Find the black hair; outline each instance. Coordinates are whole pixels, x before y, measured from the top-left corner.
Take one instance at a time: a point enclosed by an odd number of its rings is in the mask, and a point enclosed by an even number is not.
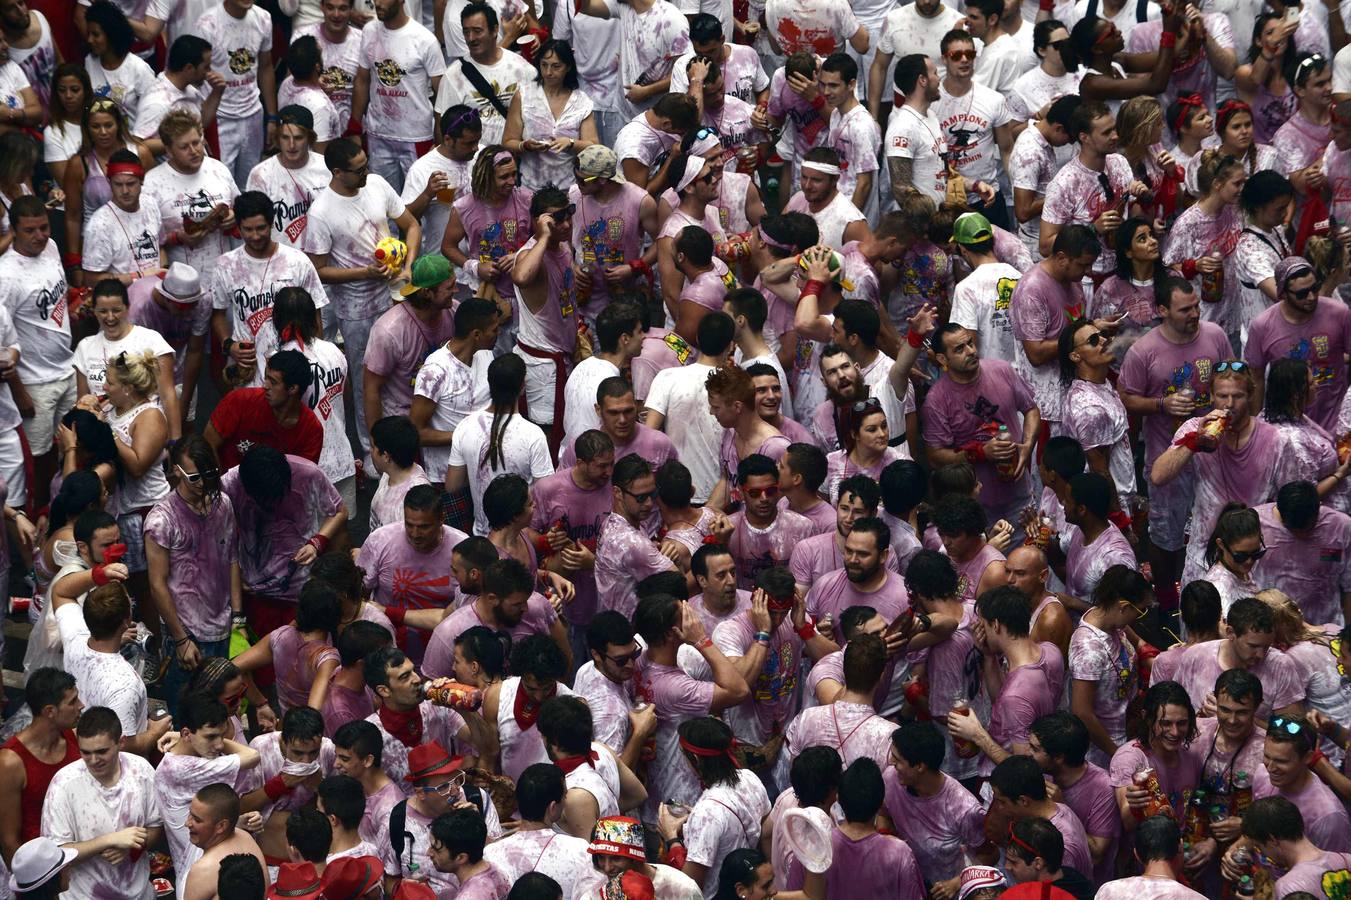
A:
[[[611,480],[613,485],[622,489],[627,489],[638,479],[653,475],[650,463],[643,457],[635,453],[630,453],[616,461]]]
[[[958,592],[959,582],[958,574],[951,560],[947,555],[937,551],[921,548],[910,560],[904,574],[906,589],[911,595],[932,600],[942,600],[954,598]]]
[[[534,574],[517,559],[509,557],[493,561],[484,571],[482,592],[502,598],[524,594],[529,596],[533,590],[535,579]]]
[[[684,742],[704,750],[719,751],[731,751],[734,741],[732,730],[725,722],[710,715],[687,719],[678,725],[679,738]],[[685,751],[687,760],[698,776],[705,789],[724,784],[736,788],[739,784],[738,767],[729,752],[721,752],[717,755],[702,756]]]
[[[860,473],[849,477],[842,480],[837,487],[835,500],[836,504],[847,494],[857,499],[875,515],[878,509],[881,497],[880,489],[877,482],[870,477]]]
[[[431,832],[434,839],[442,844],[452,858],[461,854],[467,855],[470,863],[477,863],[483,858],[483,851],[487,841],[487,827],[482,815],[477,808],[453,808],[439,816],[431,823]]]
[[[507,661],[510,657],[513,640],[510,633],[492,629],[482,625],[476,625],[461,633],[454,641],[454,646],[459,648],[466,661],[480,665],[488,677],[495,680],[504,677]]]
[[[853,639],[864,625],[878,615],[876,609],[870,606],[861,604],[848,607],[838,616],[838,623],[841,634],[846,641]]]
[[[1035,719],[1030,727],[1030,733],[1036,736],[1046,754],[1050,757],[1062,757],[1065,766],[1078,767],[1084,763],[1090,746],[1090,738],[1087,728],[1078,716],[1066,710],[1058,710]]]
[[[456,104],[449,107],[441,114],[440,123],[442,132],[445,137],[456,139],[461,138],[467,130],[482,133],[482,125],[481,116],[477,108],[462,104]]]
[[[911,766],[923,764],[931,771],[939,771],[945,758],[946,747],[943,735],[933,721],[913,721],[901,725],[891,732],[891,742],[897,754]]]
[[[474,330],[487,331],[500,316],[500,311],[494,302],[483,298],[471,297],[461,302],[454,314],[454,332],[457,339],[466,339]]]
[[[843,769],[841,757],[834,747],[822,746],[811,746],[804,749],[791,763],[789,778],[800,806],[807,807],[823,803],[838,786]]]
[[[288,742],[321,740],[325,733],[325,723],[319,711],[307,706],[297,706],[289,708],[281,719],[280,739]]]
[[[1212,582],[1196,579],[1183,587],[1180,596],[1180,609],[1182,621],[1188,632],[1204,634],[1213,633],[1218,629],[1222,614],[1222,601],[1218,591]]]
[[[333,740],[335,747],[350,750],[357,758],[372,757],[374,767],[378,768],[382,765],[383,739],[380,729],[374,723],[364,720],[347,721],[334,732]]]
[[[372,651],[394,643],[394,636],[383,626],[377,623],[364,620],[355,620],[343,629],[337,640],[337,648],[339,652],[341,665],[345,668],[352,667],[362,662]]]
[[[687,596],[687,582],[684,574],[677,569],[668,569],[645,577],[637,582],[634,588],[634,593],[637,598],[664,594],[678,597]]]
[[[267,888],[267,881],[262,867],[255,856],[249,853],[236,853],[225,856],[219,863],[217,881],[217,896],[241,900],[265,900]]]
[[[1196,721],[1196,713],[1187,691],[1177,681],[1163,681],[1151,685],[1145,693],[1143,701],[1143,726],[1138,738],[1143,747],[1148,748],[1154,724],[1167,706],[1181,706],[1188,712],[1189,728],[1185,743],[1190,743],[1197,736]]]
[[[483,512],[490,529],[495,530],[506,527],[526,510],[530,496],[530,487],[524,478],[514,473],[505,473],[495,476],[483,492],[481,503]]]
[[[871,694],[877,687],[887,663],[887,652],[885,642],[876,634],[860,634],[848,642],[843,652],[843,663],[844,685],[847,690],[861,693],[865,692]]]
[[[887,513],[903,520],[922,502],[927,490],[926,476],[923,469],[912,460],[895,460],[887,465],[880,474],[879,485],[881,502]]]
[[[287,844],[295,848],[303,860],[317,864],[325,863],[332,841],[332,827],[327,816],[310,807],[303,807],[292,812],[287,821],[285,831]]]
[[[281,341],[296,340],[301,344],[321,339],[323,334],[321,322],[311,294],[305,288],[297,286],[288,286],[276,291],[272,313],[272,324]]]
[[[457,543],[452,549],[453,554],[461,557],[471,568],[486,571],[487,567],[500,558],[494,545],[486,537],[474,535],[466,538]]]
[[[318,785],[317,794],[324,807],[325,814],[333,816],[344,829],[354,831],[358,829],[364,816],[366,799],[362,785],[357,779],[341,774],[333,774],[324,778]]]
[[[857,80],[859,73],[858,63],[848,53],[838,52],[825,58],[820,67],[820,71],[838,73],[846,86]]]
[[[567,791],[565,776],[559,767],[551,763],[535,763],[526,768],[518,779],[516,786],[516,800],[519,814],[523,820],[534,822],[544,821],[549,805],[553,803],[562,803]]]
[[[803,488],[815,493],[824,482],[828,472],[828,463],[826,455],[822,449],[814,444],[805,442],[794,442],[787,448],[784,458],[789,469],[803,478]]]
[[[742,896],[741,888],[753,886],[756,882],[756,870],[770,862],[758,848],[741,847],[729,853],[721,863],[718,873],[717,890],[712,900],[739,900]]]
[[[689,16],[689,36],[692,44],[705,44],[712,41],[725,39],[724,31],[720,20],[714,15],[707,13],[697,13]]]
[[[676,597],[668,595],[655,595],[639,599],[633,618],[634,629],[649,647],[659,646],[664,644],[671,629],[677,625],[681,615],[679,603]]]
[[[1118,564],[1110,567],[1104,572],[1091,594],[1092,604],[1096,607],[1111,607],[1123,600],[1128,601],[1138,609],[1147,608],[1153,597],[1153,586],[1138,569],[1133,566]]]
[[[534,63],[537,73],[536,83],[542,83],[541,64],[545,56],[549,54],[555,55],[566,70],[562,82],[563,86],[570,90],[576,90],[580,84],[577,64],[572,46],[568,40],[554,38],[545,41],[536,51],[534,57]]]
[[[1286,798],[1277,795],[1256,800],[1243,812],[1242,829],[1243,836],[1260,843],[1276,841],[1294,842],[1305,838],[1305,829],[1303,817],[1299,807]]]
[[[714,249],[714,242],[708,232],[700,225],[691,225],[683,228],[676,237],[674,244],[674,248],[677,253],[685,256],[691,264],[697,267],[704,268],[711,265]]]
[[[846,336],[857,336],[862,344],[870,350],[876,347],[881,325],[878,309],[865,301],[854,298],[847,298],[837,305],[834,313]]]
[[[1284,176],[1273,170],[1261,169],[1251,173],[1240,193],[1239,206],[1246,215],[1251,216],[1262,206],[1280,199],[1289,200],[1295,198],[1295,190],[1291,182]]]
[[[1235,542],[1243,539],[1262,536],[1260,518],[1255,510],[1241,503],[1232,502],[1225,505],[1217,518],[1206,545],[1204,558],[1207,565],[1214,565],[1222,556],[1221,544],[1229,548]]]
[[[178,728],[196,732],[204,728],[228,725],[230,714],[223,702],[209,694],[186,691],[180,700],[174,718],[174,724]],[[34,680],[30,675],[29,684]]]
[[[404,469],[411,467],[417,460],[420,449],[420,438],[418,429],[406,415],[393,415],[382,418],[373,424],[370,429],[371,440],[374,446],[391,457],[395,464]]]
[[[1084,472],[1087,467],[1087,459],[1085,451],[1079,441],[1069,435],[1059,435],[1049,439],[1045,445],[1041,462],[1052,472],[1067,482],[1072,478]]]
[[[908,96],[914,93],[919,79],[927,75],[929,59],[928,55],[923,53],[916,53],[903,56],[897,61],[893,76],[894,85],[904,95]]]
[[[1214,693],[1218,696],[1221,692],[1236,702],[1242,703],[1251,700],[1256,708],[1262,705],[1264,692],[1261,680],[1251,672],[1243,668],[1234,668],[1222,672],[1215,682]]]
[[[778,470],[776,462],[769,457],[758,453],[752,453],[741,460],[737,467],[737,479],[740,484],[745,485],[751,477],[766,476],[777,478]]]
[[[1089,471],[1073,476],[1069,481],[1070,491],[1072,502],[1083,507],[1098,520],[1106,520],[1116,495],[1115,483],[1099,472]]]
[[[872,758],[864,756],[857,759],[845,769],[840,778],[838,799],[847,821],[853,823],[871,822],[876,816],[882,805],[885,793],[885,787],[880,768]]]
[[[992,623],[1002,625],[1013,638],[1025,638],[1030,634],[1031,610],[1025,595],[1016,588],[1008,585],[1004,585],[988,590],[977,598],[977,607],[980,617]]]
[[[1013,821],[1011,833],[1016,840],[1010,841],[1006,851],[1016,855],[1026,864],[1031,864],[1038,856],[1044,861],[1046,870],[1053,873],[1061,870],[1064,860],[1064,839],[1060,831],[1047,819],[1037,816],[1029,816]]]
[[[115,745],[119,742],[123,734],[123,730],[119,716],[111,708],[100,706],[94,706],[83,710],[78,720],[75,731],[77,738],[88,738],[98,736],[108,736]]]
[[[379,686],[391,687],[388,672],[390,668],[401,667],[407,659],[403,651],[396,646],[391,645],[377,649],[366,657],[363,668],[366,685],[378,695]]]
[[[212,45],[205,40],[195,35],[186,34],[180,36],[175,39],[169,49],[166,64],[166,72],[178,72],[190,66],[202,64],[203,56],[212,52]]]
[[[311,579],[300,590],[296,611],[295,626],[299,632],[322,631],[336,637],[342,614],[342,599],[338,591],[326,581]]]
[[[696,332],[696,344],[701,354],[713,357],[720,357],[726,353],[733,340],[735,332],[735,323],[725,312],[715,311],[708,313],[699,321]]]
[[[1102,251],[1101,243],[1096,233],[1091,227],[1083,225],[1067,225],[1058,232],[1054,240],[1052,248],[1053,254],[1062,254],[1071,259],[1076,259],[1084,255],[1098,256]]]
[[[1310,481],[1297,480],[1282,485],[1277,492],[1276,507],[1283,525],[1292,530],[1305,530],[1314,526],[1318,518],[1320,499],[1315,485]]]
[[[96,0],[86,10],[86,23],[98,25],[105,35],[110,50],[114,56],[125,57],[135,43],[135,34],[125,14],[114,4],[105,0]]]
[[[492,416],[488,445],[484,448],[479,464],[494,471],[505,470],[507,466],[503,444],[507,428],[511,420],[517,413],[517,404],[524,388],[526,368],[523,359],[514,353],[508,353],[497,357],[489,364],[488,375],[490,402]]]
[[[529,675],[540,681],[559,681],[567,676],[567,661],[561,649],[551,636],[543,634],[534,634],[526,637],[513,647],[510,662],[512,674],[523,677]]]
[[[581,697],[558,695],[545,700],[540,709],[537,724],[540,735],[549,744],[553,744],[569,756],[589,754],[594,736],[594,725],[590,707]]]
[[[678,460],[673,458],[662,464],[655,472],[655,477],[658,500],[666,506],[677,509],[684,509],[690,506],[694,493],[692,476],[688,468]]]
[[[740,287],[726,294],[724,301],[731,315],[744,317],[751,332],[759,335],[764,327],[768,310],[766,300],[759,290],[749,287]],[[748,368],[747,373],[754,376]]]
[[[1302,359],[1281,358],[1272,362],[1267,369],[1266,384],[1262,417],[1272,424],[1287,424],[1298,423],[1303,419],[1305,403],[1311,383],[1309,363]]]
[[[489,31],[497,32],[499,23],[498,16],[494,8],[487,3],[480,0],[474,0],[464,7],[460,14],[461,24],[474,15],[484,15]]]
[[[556,880],[542,873],[536,871],[523,874],[516,880],[505,900],[563,900],[563,890]]]
[[[698,547],[691,558],[691,572],[698,578],[708,578],[708,561],[710,557],[732,556],[731,550],[727,545],[719,543],[707,543]]]
[[[1011,802],[1026,797],[1036,802],[1044,801],[1047,796],[1046,784],[1041,768],[1030,756],[1014,755],[997,764],[990,775],[991,786]]]
[[[84,511],[75,520],[72,531],[74,539],[79,543],[91,545],[97,531],[107,528],[118,527],[118,522],[111,514],[102,509],[95,508]]]
[[[633,642],[635,633],[633,624],[626,616],[615,610],[604,610],[596,614],[586,628],[586,637],[588,649],[604,656],[610,646],[624,646]]]
[[[612,354],[618,350],[619,342],[623,336],[632,334],[641,324],[642,319],[639,308],[634,304],[624,301],[613,301],[603,308],[597,316],[595,329],[599,351]]]
[[[950,496],[943,499],[933,510],[933,522],[939,533],[952,536],[979,535],[984,532],[987,522],[985,511],[978,501],[968,496]]]
[[[64,526],[73,518],[90,509],[97,508],[102,495],[103,484],[96,472],[82,469],[71,473],[65,477],[56,497],[50,503],[47,536],[51,535]]]

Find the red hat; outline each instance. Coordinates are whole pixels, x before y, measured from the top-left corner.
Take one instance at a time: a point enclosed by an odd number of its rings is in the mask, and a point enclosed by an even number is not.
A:
[[[358,900],[368,891],[380,883],[384,875],[383,864],[374,856],[361,856],[359,857],[343,857],[327,865],[322,878],[324,900]]]
[[[291,862],[282,863],[275,881],[267,891],[268,900],[318,900],[323,892],[319,876],[312,863],[305,861],[297,863]]]
[[[408,773],[405,777],[406,781],[414,782],[440,775],[450,775],[458,771],[463,761],[463,756],[452,756],[437,741],[430,741],[413,748],[408,755]]]
[[[434,890],[425,883],[405,879],[400,882],[399,886],[392,896],[391,900],[436,900],[437,895]]]
[[[1000,900],[1073,900],[1073,895],[1061,888],[1055,887],[1051,882],[1026,882],[1007,889],[1000,896]]]
[[[593,836],[587,851],[593,855],[615,856],[635,860],[639,862],[646,862],[645,844],[645,834],[642,824],[635,818],[618,816],[608,816],[599,819],[593,829]]]

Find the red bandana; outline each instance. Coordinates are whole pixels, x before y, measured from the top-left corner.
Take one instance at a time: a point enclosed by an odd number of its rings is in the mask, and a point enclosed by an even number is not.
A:
[[[383,705],[378,711],[380,722],[387,732],[395,737],[407,747],[412,748],[422,743],[424,731],[420,705],[406,712],[396,712]]]
[[[525,732],[534,726],[538,717],[542,704],[532,700],[525,691],[523,683],[518,683],[514,703],[513,716],[520,731]],[[555,684],[551,697],[555,694],[557,689]]]
[[[595,768],[594,764],[599,760],[599,754],[593,750],[587,754],[557,758],[552,762],[561,769],[565,775],[569,774],[584,764],[590,765]]]

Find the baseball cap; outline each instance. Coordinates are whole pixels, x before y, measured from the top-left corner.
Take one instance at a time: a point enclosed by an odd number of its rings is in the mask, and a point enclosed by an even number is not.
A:
[[[451,278],[453,274],[452,263],[443,255],[438,253],[420,256],[415,260],[411,269],[409,283],[400,288],[400,296],[409,296],[423,289],[434,288]]]
[[[312,131],[314,130],[314,121],[312,112],[307,108],[298,104],[292,104],[281,108],[278,113],[278,119],[281,125],[290,124],[298,125]]]
[[[623,181],[622,177],[618,175],[618,161],[616,153],[611,149],[599,144],[594,144],[582,150],[578,155],[575,166],[576,172],[579,177],[585,179],[599,178],[619,182]]]
[[[985,216],[976,212],[967,212],[957,217],[953,226],[953,239],[957,244],[968,245],[991,239],[993,235],[991,224]]]

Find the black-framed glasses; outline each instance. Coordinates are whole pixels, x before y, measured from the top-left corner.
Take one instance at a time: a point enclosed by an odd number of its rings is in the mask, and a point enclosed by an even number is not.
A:
[[[1231,372],[1236,373],[1248,370],[1248,364],[1240,360],[1229,360],[1218,363],[1215,367],[1215,373]]]
[[[1240,565],[1259,560],[1265,556],[1268,551],[1264,545],[1255,550],[1249,551],[1240,551],[1234,550],[1226,545],[1229,552],[1235,563]]]
[[[1069,38],[1049,42],[1048,46],[1052,47],[1062,54],[1070,44]]]
[[[1102,172],[1097,175],[1098,182],[1106,196],[1106,201],[1110,204],[1114,202],[1116,194],[1106,173]]]
[[[576,204],[570,203],[568,205],[548,214],[556,221],[562,221],[570,218],[576,213]]]
[[[605,658],[613,664],[617,666],[623,666],[636,661],[642,654],[642,649],[638,648],[630,653],[617,656],[605,654]]]
[[[1279,730],[1293,736],[1298,735],[1305,731],[1308,725],[1303,721],[1289,717],[1281,716],[1271,718],[1268,725],[1268,731]]]
[[[655,489],[651,491],[642,493],[636,493],[624,487],[620,486],[621,492],[628,495],[641,503],[655,499],[657,492]]]
[[[192,485],[196,485],[202,482],[204,478],[217,478],[220,474],[218,470],[209,470],[190,473],[186,472],[180,465],[174,467],[182,478]]]
[[[708,185],[712,185],[721,179],[722,174],[720,170],[715,169],[708,174],[698,179]]]

